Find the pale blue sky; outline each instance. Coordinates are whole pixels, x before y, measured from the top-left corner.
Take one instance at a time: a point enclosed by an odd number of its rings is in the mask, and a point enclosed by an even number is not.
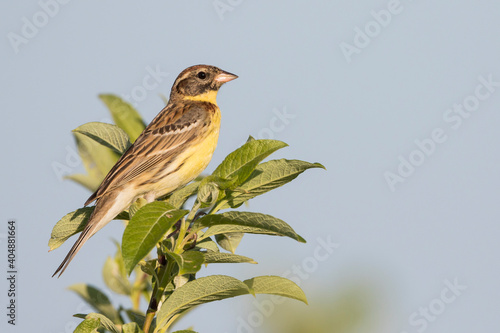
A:
[[[84,189],[57,176],[52,167],[55,162],[67,165],[73,172],[82,171],[81,165],[68,165],[67,156],[74,146],[70,131],[82,123],[109,119],[106,109],[97,97],[100,92],[128,96],[148,122],[162,109],[160,94],[168,95],[174,78],[187,66],[202,63],[215,65],[240,76],[220,90],[218,101],[223,113],[219,144],[208,172],[249,136],[278,138],[291,145],[275,155],[323,163],[328,170],[310,170],[288,186],[254,200],[247,209],[264,212],[284,219],[308,240],[308,244],[262,236],[245,237],[238,253],[255,258],[260,265],[211,266],[203,274],[225,273],[244,278],[265,274],[283,274],[302,264],[310,271],[300,279],[311,304],[319,293],[334,295],[357,280],[369,285],[375,294],[376,310],[366,332],[498,332],[500,300],[498,257],[500,164],[500,82],[500,3],[482,0],[472,2],[408,0],[332,1],[242,1],[238,0],[165,2],[99,1],[74,1],[45,8],[53,15],[43,14],[39,1],[1,2],[0,6],[2,95],[0,131],[4,150],[1,166],[0,234],[5,233],[7,219],[18,219],[19,276],[18,325],[12,328],[2,315],[1,332],[69,332],[80,320],[70,316],[87,310],[65,287],[76,282],[89,282],[102,288],[101,268],[106,256],[115,252],[110,238],[121,238],[122,225],[112,222],[84,246],[61,279],[50,278],[71,244],[47,254],[50,228],[65,214],[82,206],[90,194]],[[197,332],[236,332],[241,319],[256,310],[251,296],[205,305],[186,317],[177,330],[195,323]],[[442,290],[455,279],[467,288],[448,304],[441,300]],[[321,237],[340,245],[323,261],[314,256]],[[418,313],[419,308],[432,306],[439,313],[431,320]],[[4,309],[7,284],[0,282],[0,301]],[[159,73],[144,86],[144,80],[151,71]],[[399,166],[411,160],[417,167]],[[426,142],[422,149],[414,141]]]

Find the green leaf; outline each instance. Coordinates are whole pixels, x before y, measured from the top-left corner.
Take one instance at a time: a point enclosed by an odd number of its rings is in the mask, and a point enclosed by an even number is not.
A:
[[[201,182],[201,183],[199,187],[197,196],[198,202],[199,202],[203,205],[200,207],[208,207],[215,203],[219,198],[220,191],[219,188],[218,184],[214,182],[206,182],[207,179],[208,181],[208,177]]]
[[[52,230],[50,239],[48,244],[51,251],[57,248],[63,244],[68,238],[82,231],[87,223],[88,220],[94,209],[94,207],[84,207],[86,208],[81,208],[66,215],[60,220],[55,225]]]
[[[165,254],[175,261],[179,267],[178,275],[190,274],[194,274],[200,270],[202,265],[204,261],[204,257],[202,253],[195,251],[188,251],[181,254],[177,254],[169,251]]]
[[[232,233],[225,233],[215,234],[215,238],[218,244],[224,249],[234,254],[236,250],[244,235],[244,233],[240,232],[234,232]]]
[[[145,320],[145,315],[142,313],[136,310],[130,309],[126,309],[125,311],[130,321],[137,323],[140,326],[138,327],[143,327]],[[153,322],[151,326],[151,330],[155,329],[154,328],[155,320],[153,320]]]
[[[213,173],[213,175],[226,179],[230,179],[234,180],[234,185],[237,186],[244,182],[250,175],[259,163],[268,156],[277,150],[287,146],[287,144],[283,142],[275,140],[251,140],[227,156],[221,164],[217,167]]]
[[[156,271],[155,271],[157,264],[157,259],[154,259],[146,261],[142,260],[137,264],[140,266],[141,271],[149,275],[157,277],[156,276]]]
[[[107,330],[114,333],[121,333],[119,329],[116,326],[110,319],[103,315],[98,313],[90,313],[84,318],[87,319],[96,319],[100,321],[101,326],[105,328]]]
[[[275,276],[267,276],[257,277],[242,282],[232,277],[220,275],[213,276],[203,277],[187,283],[173,292],[165,301],[158,312],[157,318],[158,326],[161,329],[175,315],[200,304],[211,302],[246,294],[273,294],[296,299],[307,303],[304,292],[294,283],[287,279]]]
[[[122,326],[122,333],[143,333],[143,330],[139,327],[137,323],[133,322],[134,323],[129,323]]]
[[[204,240],[206,236],[207,237],[215,235],[234,233],[236,234],[239,233],[260,234],[271,235],[277,235],[276,233],[271,231],[259,228],[246,226],[234,225],[214,225],[207,230],[201,237],[200,235],[200,240]]]
[[[134,203],[130,205],[129,210],[129,217],[132,218],[138,210],[147,204],[148,202],[145,198],[139,197]]]
[[[206,252],[208,253],[203,253],[204,257],[204,262],[205,264],[216,263],[247,263],[258,264],[251,258],[249,258],[244,256],[227,253],[222,253]]]
[[[104,282],[108,287],[110,289],[116,293],[129,296],[131,295],[132,287],[128,279],[123,260],[121,253],[120,243],[114,242],[117,247],[117,251],[114,258],[108,257],[104,265],[102,273]]]
[[[76,142],[80,157],[81,157],[85,168],[90,176],[100,184],[109,171],[117,161],[120,155],[85,135],[77,132],[72,132]]]
[[[250,176],[237,190],[232,192],[217,205],[215,211],[228,208],[234,208],[251,199],[257,196],[277,188],[291,181],[307,169],[314,168],[324,168],[320,163],[310,163],[298,160],[292,160],[280,159],[278,160],[272,160],[258,165]]]
[[[67,239],[76,234],[82,231],[87,223],[90,216],[95,208],[94,206],[90,207],[84,207],[70,213],[69,213],[59,220],[53,228],[50,239],[48,244],[50,248],[49,251],[51,251],[61,246]],[[126,212],[121,212],[115,219],[119,220],[120,219],[128,220],[130,215]]]
[[[82,314],[78,313],[80,314],[75,314],[72,316],[78,318],[82,319],[85,319],[87,315],[86,314]]]
[[[280,236],[286,236],[301,242],[305,243],[305,240],[300,236],[285,222],[279,219],[269,215],[259,213],[232,211],[220,214],[208,215],[204,216],[197,220],[193,226],[194,229],[199,228],[223,225],[231,225],[255,228],[252,230],[262,230],[262,233],[267,234],[270,232]],[[213,229],[209,228],[202,237],[204,238],[214,235]]]
[[[121,320],[118,311],[114,308],[109,299],[106,295],[96,288],[92,286],[82,283],[71,285],[68,289],[73,291],[76,293],[86,302],[98,312],[104,315],[109,318],[116,323],[121,323]]]
[[[305,294],[299,286],[293,282],[285,278],[277,276],[261,276],[243,281],[247,286],[252,294],[270,294],[277,295],[294,299],[301,301],[307,304],[307,300]]]
[[[200,241],[197,241],[195,248],[196,249],[204,249],[210,252],[220,252],[219,248],[215,242],[211,239],[210,238],[206,238]]]
[[[190,275],[189,274],[185,275],[178,275],[174,277],[173,282],[173,288],[169,290],[168,289],[168,285],[167,288],[167,292],[172,292],[173,290],[181,287],[191,280],[195,279],[194,278],[194,275]]]
[[[103,271],[102,272],[104,281],[108,288],[114,292],[123,295],[131,295],[131,287],[130,282],[121,275],[119,264],[115,260],[114,258],[108,257],[103,267]]]
[[[109,110],[116,125],[125,131],[130,138],[130,141],[133,143],[136,139],[142,132],[146,126],[139,113],[128,103],[123,100],[119,97],[115,95],[107,94],[102,94],[98,97],[105,103]]]
[[[120,156],[119,154],[91,138],[81,133],[72,131],[74,137],[81,157],[84,162],[84,167],[91,176],[99,176],[101,182],[109,171],[117,162]]]
[[[162,238],[167,231],[180,219],[189,212],[186,210],[177,210],[172,206],[165,202],[152,202],[137,211],[128,224],[124,232],[122,242],[122,255],[127,273],[130,274],[137,263],[149,253]]]
[[[126,221],[130,220],[130,214],[128,212],[124,211],[120,213],[115,217],[115,220],[126,220]]]
[[[122,129],[115,125],[99,122],[91,122],[80,126],[73,130],[73,132],[82,134],[88,137],[102,145],[112,150],[119,155],[122,155],[125,151],[130,145],[129,139],[126,133]]]
[[[177,209],[181,208],[188,198],[196,193],[201,182],[202,181],[195,181],[173,192],[168,199],[167,202]]]
[[[98,330],[97,329],[101,327],[100,320],[98,319],[86,319],[80,323],[76,328],[73,333],[91,333],[98,332]]]
[[[246,284],[230,276],[218,275],[213,276],[203,277],[187,283],[173,292],[165,301],[158,312],[157,319],[158,327],[162,327],[175,315],[200,304],[207,303],[250,293]]]

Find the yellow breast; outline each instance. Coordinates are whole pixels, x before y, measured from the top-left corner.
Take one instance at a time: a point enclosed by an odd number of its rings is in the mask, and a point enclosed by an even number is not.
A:
[[[183,152],[175,159],[175,163],[172,163],[167,170],[164,170],[165,176],[155,186],[154,192],[156,197],[165,195],[186,184],[198,176],[208,165],[211,160],[212,156],[217,145],[220,127],[220,111],[217,106],[215,112],[211,113],[211,119],[209,127],[202,133],[203,137],[201,137]]]
[[[220,127],[220,111],[217,107],[216,113],[212,116],[211,123],[206,133],[205,138],[199,141],[199,142],[188,149],[183,154],[183,161],[185,157],[185,162],[186,168],[182,168],[184,177],[188,182],[197,177],[208,165],[211,160],[212,156],[217,145]]]

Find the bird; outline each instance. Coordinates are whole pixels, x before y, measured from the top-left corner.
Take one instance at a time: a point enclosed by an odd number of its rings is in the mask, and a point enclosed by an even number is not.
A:
[[[59,273],[60,277],[76,254],[87,240],[139,198],[144,198],[148,202],[152,202],[156,199],[172,192],[193,180],[208,166],[217,144],[220,127],[221,113],[216,101],[217,93],[223,84],[239,77],[214,66],[204,65],[196,65],[187,68],[181,72],[173,83],[168,103],[142,132],[136,140],[123,154],[107,174],[98,188],[85,203],[85,207],[95,201],[95,207],[80,235],[52,277]]]

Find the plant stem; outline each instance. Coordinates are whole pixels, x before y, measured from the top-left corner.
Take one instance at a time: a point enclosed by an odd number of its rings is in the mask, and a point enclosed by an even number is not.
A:
[[[150,301],[148,307],[145,320],[143,327],[143,332],[148,333],[152,322],[155,316],[157,310],[157,306],[159,301],[156,296],[159,286],[160,281],[165,273],[166,269],[165,262],[165,257],[161,254],[158,249],[158,262],[159,266],[157,269],[157,279],[154,283],[153,289],[151,295]]]
[[[189,225],[190,224],[185,222],[187,221],[183,218],[181,221],[181,226],[180,224],[179,233],[176,242],[174,253],[179,253],[182,251],[183,241],[186,235],[186,232]]]
[[[169,282],[171,282],[172,278],[172,270],[174,266],[174,262],[170,261],[167,263],[167,267],[163,275],[164,276],[159,276],[160,281],[159,286],[155,294],[155,298],[156,298],[158,302],[160,301],[165,289]]]
[[[201,206],[201,204],[197,199],[186,219],[186,221],[183,220],[180,229],[176,244],[174,251],[175,253],[179,253],[182,252],[182,251],[187,239],[191,238],[192,234],[195,233],[192,229],[188,234],[187,230],[188,230],[191,223],[193,222],[197,215],[196,215]],[[187,233],[187,237],[186,239],[186,235]]]
[[[164,255],[160,254],[158,261],[160,264],[157,275],[159,279],[155,282],[147,312],[143,328],[144,333],[148,333],[149,329],[154,318],[156,314],[157,308],[166,287],[172,278],[172,270],[175,264],[171,261],[167,261],[165,266],[165,259]]]
[[[218,201],[212,206],[207,215],[210,214],[214,214],[218,211],[219,211],[222,206],[226,203],[227,203],[227,199],[226,201],[225,198],[224,198],[219,201]]]
[[[197,200],[196,201],[188,215],[187,219],[186,220],[188,223],[188,225],[193,221],[195,217],[197,212],[200,208],[201,207],[201,203]]]
[[[152,322],[155,316],[157,309],[158,302],[157,301],[156,296],[156,292],[158,288],[158,281],[156,281],[151,297],[148,307],[143,328],[144,333],[148,333]],[[160,272],[164,269],[163,265],[159,270],[159,274],[161,274]]]
[[[143,331],[146,333],[148,333],[152,322],[155,316],[155,312],[149,312],[148,312],[146,316],[143,328]],[[149,311],[149,309],[147,310]]]
[[[165,267],[165,255],[159,252],[158,261],[160,264],[157,275],[158,279],[154,285],[143,328],[144,333],[148,333],[152,322],[156,314],[159,302],[160,302],[166,287],[172,281],[172,272],[176,264],[172,260],[168,260]],[[190,224],[194,219],[201,205],[197,200],[191,210],[187,218],[188,219],[182,219],[175,245],[174,250],[175,253],[181,253],[183,250],[184,240]]]

